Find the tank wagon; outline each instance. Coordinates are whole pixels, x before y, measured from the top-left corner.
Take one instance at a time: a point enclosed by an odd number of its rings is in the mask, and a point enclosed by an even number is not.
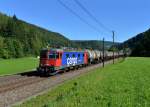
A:
[[[102,51],[94,50],[75,51],[70,51],[59,49],[43,49],[45,50],[41,50],[40,55],[40,60],[39,67],[37,69],[38,72],[41,73],[49,75],[53,75],[59,72],[61,72],[65,70],[76,69],[80,68],[78,67],[86,66],[90,64],[92,64],[99,63],[103,61],[103,53]],[[104,54],[104,58],[105,60],[109,60],[113,58],[113,54],[114,53],[105,51]],[[115,53],[115,58],[119,57],[123,55],[122,53]]]

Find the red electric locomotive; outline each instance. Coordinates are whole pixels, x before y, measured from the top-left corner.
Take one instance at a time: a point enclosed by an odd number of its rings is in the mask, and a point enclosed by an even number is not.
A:
[[[60,49],[49,49],[51,50],[45,49],[47,50],[41,50],[40,56],[40,60],[39,67],[38,66],[37,71],[39,71],[41,73],[53,75],[63,70],[67,70],[71,68],[75,68],[89,64],[88,63],[88,53],[84,51],[64,51]]]

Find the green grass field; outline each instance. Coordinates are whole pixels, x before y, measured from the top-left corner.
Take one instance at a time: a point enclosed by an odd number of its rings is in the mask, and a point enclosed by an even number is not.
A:
[[[0,60],[0,75],[4,75],[13,74],[20,73],[27,70],[35,69],[38,65],[38,59],[36,58],[31,57],[27,57],[27,58],[11,59],[5,60]]]
[[[59,86],[51,91],[48,92],[43,95],[38,96],[26,102],[25,102],[21,105],[18,106],[21,107],[150,107],[150,58],[127,58],[124,62],[118,63],[114,65],[109,65],[103,69],[98,69],[85,75],[79,77],[73,80],[65,82],[63,85]]]

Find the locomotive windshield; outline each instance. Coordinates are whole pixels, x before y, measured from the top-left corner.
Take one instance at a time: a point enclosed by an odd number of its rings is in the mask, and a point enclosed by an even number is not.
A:
[[[49,59],[58,59],[59,58],[59,54],[57,53],[51,53],[53,54],[49,54]]]

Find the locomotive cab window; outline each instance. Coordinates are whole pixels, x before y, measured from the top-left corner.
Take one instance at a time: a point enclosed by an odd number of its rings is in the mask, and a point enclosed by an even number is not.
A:
[[[72,57],[75,57],[75,54],[73,54]]]
[[[57,53],[52,53],[50,54],[49,55],[49,59],[58,59],[59,58],[59,54]]]
[[[70,57],[69,56],[69,54],[66,54],[66,58]]]
[[[53,54],[49,54],[49,59],[55,59],[55,55]]]
[[[80,54],[78,54],[79,59],[80,58]]]

